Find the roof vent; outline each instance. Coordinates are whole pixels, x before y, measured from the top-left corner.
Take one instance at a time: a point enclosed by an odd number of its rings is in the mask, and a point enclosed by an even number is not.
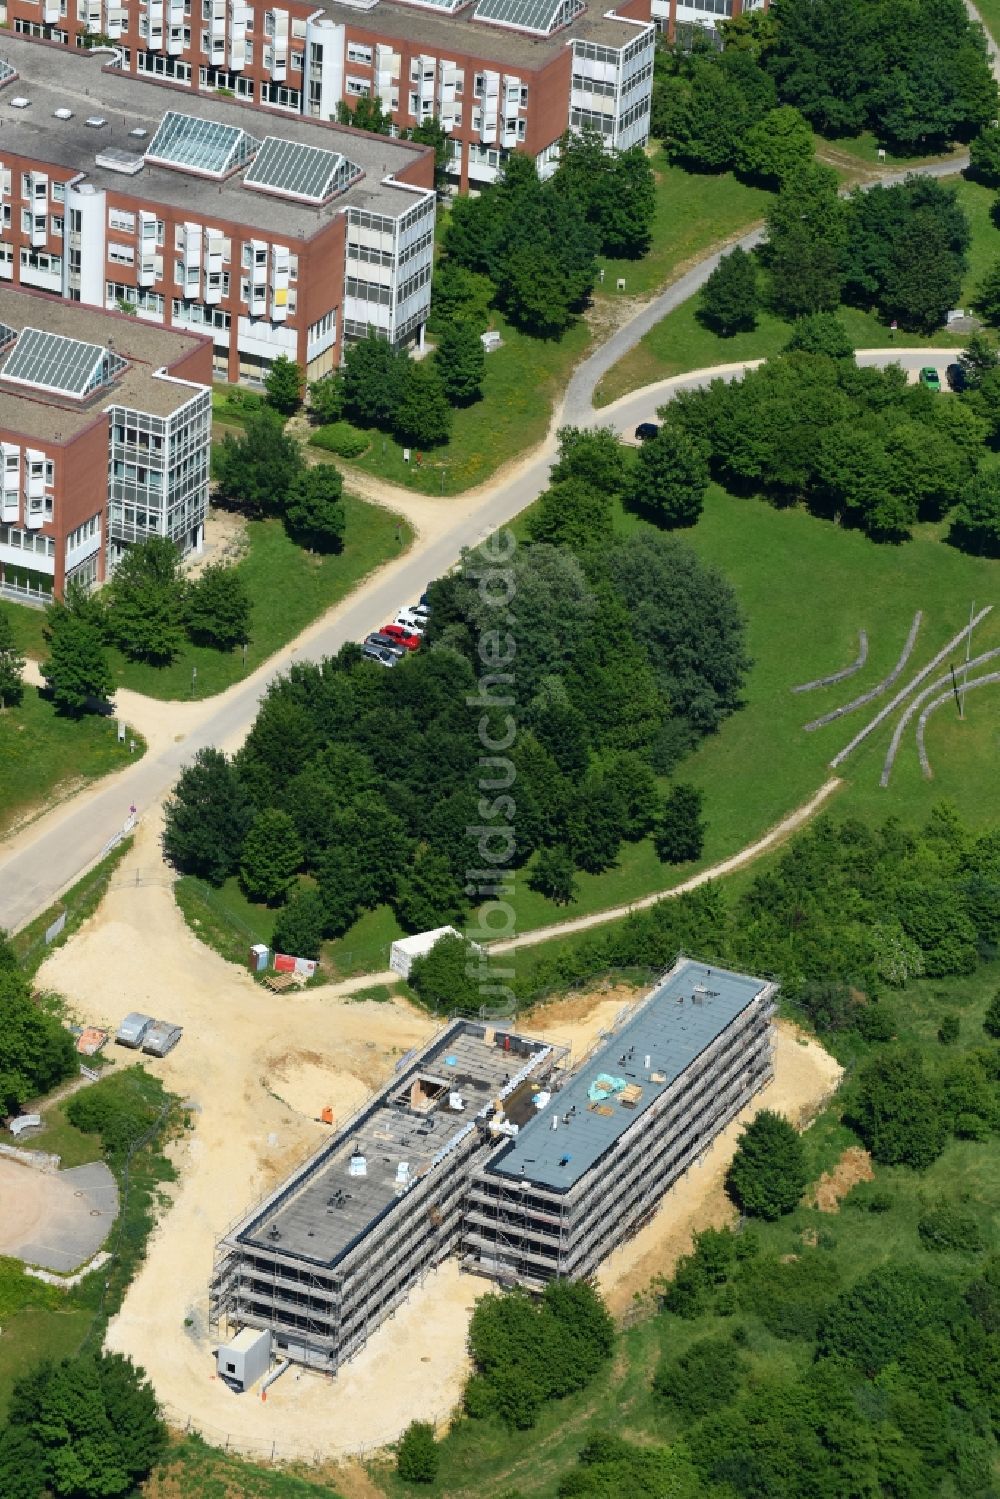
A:
[[[115,147],[108,147],[97,153],[95,160],[96,166],[118,173],[131,176],[138,174],[144,167],[144,157]]]
[[[31,102],[27,97],[18,95],[12,98],[9,102],[11,108],[22,109],[28,108]]]
[[[63,121],[67,121],[73,118],[73,111],[65,107],[60,107],[53,112],[53,117]]]
[[[85,125],[90,128],[99,129],[103,128],[107,125],[107,121],[105,117],[97,115],[93,115],[86,118]]]
[[[349,1175],[352,1177],[363,1177],[367,1175],[367,1163],[366,1158],[361,1152],[357,1152],[351,1155],[349,1162]]]

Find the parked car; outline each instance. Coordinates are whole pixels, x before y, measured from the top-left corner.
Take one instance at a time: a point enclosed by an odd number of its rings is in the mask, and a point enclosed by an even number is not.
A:
[[[392,637],[381,631],[369,633],[364,642],[365,646],[372,645],[376,647],[389,650],[398,657],[404,655],[404,647]]]
[[[397,612],[395,623],[404,629],[422,637],[426,624],[426,618],[408,607]]]
[[[946,379],[950,390],[956,393],[960,393],[966,390],[968,382],[965,370],[960,363],[956,362],[946,366]]]
[[[419,648],[421,641],[421,636],[398,623],[384,625],[379,633],[398,643],[408,651],[414,651]]]
[[[660,429],[658,424],[651,422],[642,422],[636,427],[634,435],[636,440],[641,443],[651,440],[657,437]]]
[[[919,382],[928,389],[935,392],[940,392],[941,388],[941,383],[939,374],[936,368],[929,366],[921,368],[919,376]]]
[[[400,659],[399,655],[394,651],[382,646],[366,643],[363,648],[363,653],[366,658],[370,659],[387,668],[395,667]]]

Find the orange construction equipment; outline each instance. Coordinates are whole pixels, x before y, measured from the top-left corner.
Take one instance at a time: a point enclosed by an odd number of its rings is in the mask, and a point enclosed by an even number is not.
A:
[[[334,1119],[333,1109],[327,1105],[321,1112],[321,1122],[328,1125],[333,1125]]]

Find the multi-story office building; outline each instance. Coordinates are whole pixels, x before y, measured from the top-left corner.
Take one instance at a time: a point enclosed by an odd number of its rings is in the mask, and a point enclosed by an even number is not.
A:
[[[112,46],[126,74],[164,79],[195,93],[231,92],[236,98],[278,113],[331,120],[343,102],[350,108],[362,97],[377,99],[401,131],[434,116],[451,137],[451,172],[461,186],[493,180],[507,152],[517,149],[533,155],[543,172],[553,170],[559,138],[569,128],[594,128],[614,147],[644,144],[648,137],[654,37],[649,0],[455,0],[288,0],[283,8],[264,0],[5,0],[13,33],[56,42],[75,52],[96,38]]]
[[[172,537],[182,552],[200,549],[208,503],[212,352],[208,339],[149,326],[136,319],[0,287],[0,594],[38,604],[62,595],[71,580],[89,586],[102,582],[125,547],[155,535]]]
[[[339,363],[344,340],[374,328],[396,344],[420,337],[429,311],[435,204],[432,152],[425,147],[288,116],[274,118],[218,97],[191,99],[109,68],[107,55],[65,51],[9,38],[0,77],[0,283],[41,290],[97,307],[127,309],[142,320],[211,334],[218,376],[258,379],[280,353],[298,360],[311,380]]]
[[[209,1290],[212,1326],[226,1337],[250,1328],[269,1330],[274,1353],[332,1374],[402,1300],[425,1271],[456,1250],[468,1269],[537,1289],[554,1277],[583,1278],[654,1213],[669,1186],[703,1153],[722,1128],[770,1080],[776,984],[680,958],[646,999],[570,1073],[565,1051],[484,1023],[459,1020],[419,1054],[331,1140],[221,1238]],[[238,1368],[223,1346],[217,1353],[223,1375]]]

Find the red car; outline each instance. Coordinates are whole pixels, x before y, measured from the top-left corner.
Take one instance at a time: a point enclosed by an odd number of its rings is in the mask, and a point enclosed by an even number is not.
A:
[[[408,630],[400,624],[392,623],[383,626],[380,633],[397,642],[408,651],[414,651],[418,649],[421,643],[419,635]]]

